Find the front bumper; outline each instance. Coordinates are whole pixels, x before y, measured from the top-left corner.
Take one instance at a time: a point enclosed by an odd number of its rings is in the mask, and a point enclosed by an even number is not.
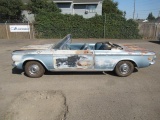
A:
[[[18,62],[13,62],[12,66],[19,69],[23,69],[23,67],[22,63]]]

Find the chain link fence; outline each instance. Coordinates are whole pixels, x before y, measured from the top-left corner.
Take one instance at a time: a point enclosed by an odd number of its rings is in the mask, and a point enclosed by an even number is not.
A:
[[[34,26],[33,24],[23,23],[0,23],[0,39],[32,39],[39,38],[39,35],[45,33],[50,32],[50,30],[41,31],[37,32],[35,32]],[[99,30],[93,29],[83,29],[71,27],[67,29],[62,27],[54,27],[53,25],[53,29],[52,32],[54,32],[50,34],[46,34],[44,35],[49,35],[54,34],[60,38],[63,38],[64,36],[70,33],[71,34],[75,37],[73,38],[91,38],[91,36],[95,38],[104,38],[105,36],[109,36],[112,38],[113,38],[112,34],[112,30],[108,30],[107,26],[102,27],[104,28],[100,27]],[[139,23],[139,28],[138,26],[139,32],[143,39],[160,39],[160,23]],[[25,25],[29,26],[30,29],[29,32],[11,32],[10,27],[10,26],[14,25]],[[132,33],[132,31],[130,29],[131,26],[127,26],[128,28],[126,29],[122,28],[118,29],[121,31],[126,30],[124,35],[117,33],[117,36],[124,36],[131,35]],[[43,36],[46,38],[54,38],[54,35],[50,36]],[[80,33],[83,35],[79,36],[79,34]],[[115,36],[115,38],[116,38],[118,39],[119,38]],[[57,32],[60,31],[62,32]],[[96,35],[98,34],[99,36]],[[68,32],[69,30],[69,33]]]

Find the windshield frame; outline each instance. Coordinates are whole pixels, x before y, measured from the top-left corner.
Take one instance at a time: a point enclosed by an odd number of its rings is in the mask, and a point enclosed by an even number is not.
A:
[[[72,39],[71,34],[69,34],[66,36],[60,41],[53,46],[53,49],[62,50],[62,49],[66,44],[71,43]]]

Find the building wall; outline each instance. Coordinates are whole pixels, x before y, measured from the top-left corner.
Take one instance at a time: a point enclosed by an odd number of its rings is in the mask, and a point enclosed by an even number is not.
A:
[[[101,15],[102,15],[102,2],[97,3],[99,4],[94,4],[92,5],[96,5],[96,9],[95,12],[90,12],[86,13],[86,6],[91,4],[80,4],[66,3],[57,3],[57,6],[61,9],[61,13],[64,14],[73,14],[71,15],[76,14],[81,15],[85,18],[90,18],[95,16],[96,14]]]
[[[90,18],[95,16],[96,14],[101,15],[102,15],[102,2],[100,2],[96,5],[97,4],[92,4],[97,6],[96,7],[95,12],[89,12],[86,8],[87,4],[81,4],[83,5],[79,4],[77,5],[76,3],[74,6],[74,14],[82,15],[84,18]],[[88,13],[85,12],[88,11]]]
[[[32,23],[36,20],[35,19],[34,14],[31,14],[31,12],[26,10],[23,10],[22,13],[23,17],[24,15],[24,20],[29,22]]]
[[[102,15],[102,2],[101,0],[98,4],[97,9],[97,13],[98,15]]]

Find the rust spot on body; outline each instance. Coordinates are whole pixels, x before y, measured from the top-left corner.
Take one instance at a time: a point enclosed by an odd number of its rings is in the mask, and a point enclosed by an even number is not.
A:
[[[89,51],[91,50],[77,50],[75,54],[89,54],[89,53],[93,54],[93,53]]]
[[[124,46],[126,51],[129,52],[139,51],[145,54],[146,52],[147,54],[147,49],[143,48],[140,47],[135,45],[131,45],[125,44],[126,45],[122,45]]]
[[[91,65],[90,61],[78,61],[77,65],[80,66],[91,66]]]

